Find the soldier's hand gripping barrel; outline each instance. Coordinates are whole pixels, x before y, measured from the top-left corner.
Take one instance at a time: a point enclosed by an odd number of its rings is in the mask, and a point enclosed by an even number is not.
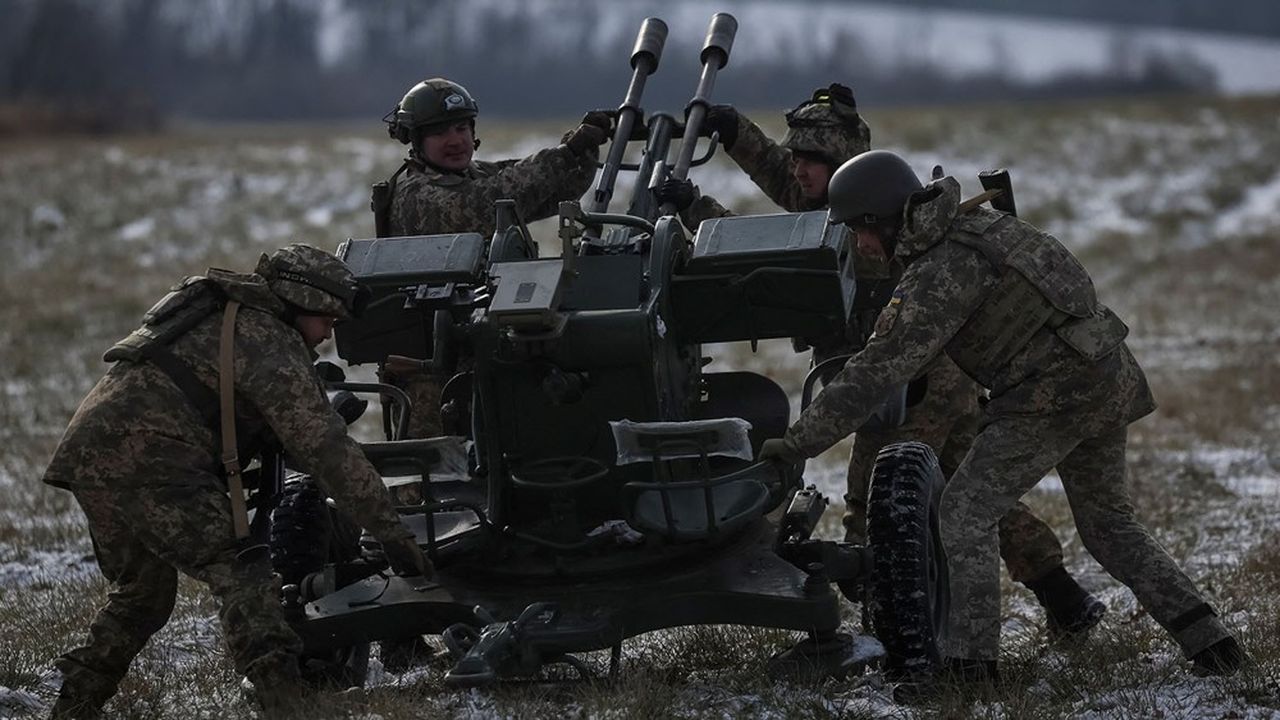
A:
[[[592,212],[607,212],[614,190],[616,178],[622,163],[624,152],[637,124],[643,121],[643,112],[640,102],[648,76],[657,70],[668,32],[666,24],[658,18],[650,17],[643,20],[630,60],[633,74],[625,97],[618,110],[618,118],[611,146],[588,210]]]
[[[709,99],[718,71],[726,66],[738,26],[736,19],[728,13],[717,13],[711,20],[701,53],[702,71],[697,88],[687,107],[686,122],[679,156],[670,173],[670,179],[685,180],[692,162],[697,138],[709,107]],[[662,207],[662,214],[673,214],[677,210],[668,203]]]

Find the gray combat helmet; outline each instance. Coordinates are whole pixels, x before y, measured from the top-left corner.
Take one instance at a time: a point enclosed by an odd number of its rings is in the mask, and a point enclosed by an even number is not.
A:
[[[429,134],[432,130],[446,127],[461,120],[474,119],[478,114],[478,106],[472,96],[463,86],[443,78],[431,78],[418,83],[408,91],[394,109],[382,119],[388,123],[388,135],[404,144],[413,142],[416,130]]]
[[[873,150],[857,155],[840,166],[831,177],[828,188],[829,222],[865,226],[897,226],[909,197],[922,189],[922,184],[908,163],[897,154],[884,150]]]
[[[849,159],[870,149],[870,129],[857,111],[856,102],[851,90],[842,84],[834,83],[828,87],[815,90],[812,97],[786,114],[788,129],[781,144],[794,152],[812,153],[825,159],[833,170]]]
[[[369,291],[357,282],[347,265],[330,253],[308,245],[296,243],[260,257],[255,273],[265,278],[272,293],[301,313],[348,319],[360,315],[369,297]]]

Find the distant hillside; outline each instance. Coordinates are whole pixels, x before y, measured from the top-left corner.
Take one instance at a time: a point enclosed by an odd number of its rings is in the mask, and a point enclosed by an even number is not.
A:
[[[1155,26],[1190,30],[1219,32],[1280,38],[1280,4],[1273,0],[1151,0],[1073,0],[1066,2],[1059,0],[896,0],[895,5],[945,9],[993,11],[1013,14],[1063,18],[1142,26]]]
[[[647,108],[682,109],[696,83],[698,51],[709,16],[720,10],[734,13],[741,25],[729,67],[717,82],[716,96],[745,107],[787,107],[814,88],[838,80],[854,86],[860,100],[874,105],[962,103],[1068,97],[1216,91],[1226,74],[1186,38],[1113,24],[1139,21],[1138,6],[1170,6],[1154,21],[1185,27],[1205,2],[1073,3],[1069,14],[1099,21],[1072,26],[961,10],[1012,10],[1015,3],[974,0],[915,0],[911,3],[787,2],[756,0],[652,0],[646,3],[608,3],[585,0],[387,0],[286,0],[174,2],[159,0],[0,0],[0,104],[37,110],[15,113],[18,118],[62,117],[54,127],[154,127],[166,116],[239,120],[380,117],[414,81],[433,75],[454,76],[472,88],[485,112],[517,116],[560,116],[619,101],[630,73],[627,61],[638,25],[647,14],[663,17],[672,28],[661,68],[644,98]],[[1280,42],[1272,53],[1236,62],[1256,72],[1280,59]],[[1233,18],[1278,14],[1265,3],[1245,1]],[[1027,1],[1016,8],[1046,14],[1056,5]],[[951,7],[956,11],[934,15],[924,7]]]

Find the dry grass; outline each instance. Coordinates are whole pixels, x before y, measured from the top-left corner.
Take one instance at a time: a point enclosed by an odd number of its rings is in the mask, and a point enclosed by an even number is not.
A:
[[[1228,680],[1193,678],[1166,636],[1082,550],[1062,493],[1040,488],[1027,499],[1065,543],[1069,567],[1106,598],[1113,611],[1085,644],[1048,648],[1039,611],[1027,591],[1006,582],[1005,684],[983,696],[956,691],[914,710],[896,707],[876,673],[849,682],[794,686],[769,682],[762,673],[767,657],[790,642],[784,633],[736,628],[700,628],[658,633],[627,644],[620,681],[457,693],[443,689],[439,665],[397,679],[383,675],[366,693],[302,700],[301,715],[309,717],[771,717],[1243,717],[1280,713],[1280,626],[1277,540],[1280,408],[1274,307],[1280,307],[1280,254],[1274,241],[1279,223],[1219,238],[1212,228],[1260,182],[1272,182],[1280,141],[1275,122],[1280,99],[1229,101],[1181,98],[1167,101],[869,112],[877,144],[906,150],[916,160],[942,159],[971,186],[970,170],[1004,163],[1012,168],[1023,213],[1075,246],[1098,280],[1100,295],[1130,321],[1134,351],[1147,368],[1162,409],[1131,431],[1131,479],[1139,515],[1208,593],[1258,661],[1254,668]],[[37,483],[45,461],[76,405],[103,370],[99,357],[176,278],[214,265],[247,268],[259,253],[296,239],[331,247],[347,237],[368,235],[367,185],[394,169],[400,148],[372,129],[244,127],[187,129],[157,136],[0,144],[0,364],[7,372],[0,389],[0,655],[0,689],[31,692],[35,705],[0,706],[0,716],[38,716],[49,693],[39,683],[50,659],[78,641],[107,588],[94,571],[82,522],[70,496]],[[217,633],[213,603],[201,586],[184,581],[174,619],[141,656],[109,711],[120,718],[249,717]],[[722,364],[765,371],[795,393],[805,362],[767,345],[756,356],[738,348],[716,348]],[[515,127],[481,126],[488,158],[556,139],[563,126]],[[771,211],[759,193],[722,194],[739,183],[721,158],[694,173],[702,188],[743,211]],[[844,445],[813,463],[814,475],[839,479]],[[831,509],[820,532],[838,537],[838,508]],[[41,577],[17,571],[41,563],[56,563]],[[1102,222],[1108,212],[1136,225]]]

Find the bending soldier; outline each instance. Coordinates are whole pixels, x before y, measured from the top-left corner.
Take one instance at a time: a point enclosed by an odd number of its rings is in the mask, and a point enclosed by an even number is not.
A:
[[[1051,468],[1059,471],[1083,544],[1106,570],[1125,585],[1198,667],[1210,673],[1234,673],[1246,656],[1190,580],[1136,519],[1124,476],[1127,425],[1155,409],[1146,378],[1124,342],[1128,329],[1106,306],[1097,302],[1090,277],[1073,255],[1053,237],[1012,216],[960,201],[960,186],[954,178],[941,178],[923,188],[908,164],[894,153],[872,150],[844,164],[830,179],[831,222],[843,222],[857,233],[860,245],[878,246],[905,265],[904,274],[865,348],[856,355],[780,439],[768,440],[760,455],[792,461],[818,454],[865,422],[890,388],[909,379],[943,352],[990,392],[979,433],[947,485],[941,500],[941,529],[950,569],[949,635],[941,649],[950,670],[962,679],[994,679],[1000,632],[1000,596],[997,525]]]
[[[86,644],[66,653],[55,662],[65,676],[53,717],[96,717],[152,634],[165,625],[174,606],[179,571],[206,584],[220,602],[219,617],[236,669],[253,682],[258,700],[268,712],[283,709],[302,692],[298,661],[303,644],[281,615],[279,585],[263,546],[253,546],[246,536],[243,503],[228,495],[228,487],[240,489],[237,470],[224,471],[222,409],[233,394],[219,391],[225,352],[233,370],[235,438],[244,462],[266,443],[279,441],[293,466],[311,473],[322,489],[383,543],[394,570],[429,577],[432,568],[395,511],[380,477],[347,433],[346,423],[331,407],[313,365],[314,347],[330,335],[335,320],[352,317],[361,303],[360,291],[348,269],[334,255],[297,243],[262,257],[253,275],[211,269],[206,277],[188,278],[146,315],[142,327],[113,347],[104,357],[115,362],[76,411],[44,475],[45,482],[71,491],[86,516],[99,568],[114,588],[92,623]]]
[[[595,174],[600,145],[607,140],[613,116],[605,111],[588,112],[580,125],[565,135],[560,145],[538,151],[528,157],[491,162],[472,159],[480,143],[474,132],[479,106],[463,86],[442,78],[431,78],[413,86],[386,119],[390,136],[409,147],[408,157],[386,184],[375,185],[373,208],[379,236],[425,235],[475,232],[490,238],[495,230],[495,203],[501,199],[513,199],[523,219],[530,221],[555,216],[560,201],[580,198],[587,190]],[[441,434],[439,407],[441,386],[448,378],[435,377],[424,371],[396,374],[383,368],[383,379],[407,390],[413,403],[410,424],[410,437],[428,437]]]
[[[781,144],[775,143],[753,122],[727,105],[715,106],[708,116],[708,125],[718,132],[727,152],[769,198],[789,212],[820,210],[828,206],[828,180],[841,164],[870,148],[870,130],[858,112],[851,89],[837,83],[814,91],[812,98],[786,114],[788,130]],[[979,387],[944,354],[940,354],[913,378],[924,394],[909,408],[903,426],[887,429],[858,431],[854,436],[847,475],[846,512],[843,520],[847,542],[865,542],[867,497],[876,454],[887,445],[910,440],[925,442],[935,451],[945,477],[950,477],[970,448],[979,422]],[[1030,588],[1046,611],[1051,632],[1082,633],[1100,622],[1106,606],[1083,589],[1063,567],[1062,547],[1052,530],[1019,501],[999,523],[1000,551],[1012,578]],[[859,243],[855,263],[859,294],[852,325],[843,337],[809,339],[815,365],[831,357],[856,353],[864,346],[880,311],[902,272],[901,265],[887,257],[878,245]],[[695,228],[704,220],[733,214],[712,198],[699,193],[686,181],[663,184],[657,192],[676,204],[687,227]]]

